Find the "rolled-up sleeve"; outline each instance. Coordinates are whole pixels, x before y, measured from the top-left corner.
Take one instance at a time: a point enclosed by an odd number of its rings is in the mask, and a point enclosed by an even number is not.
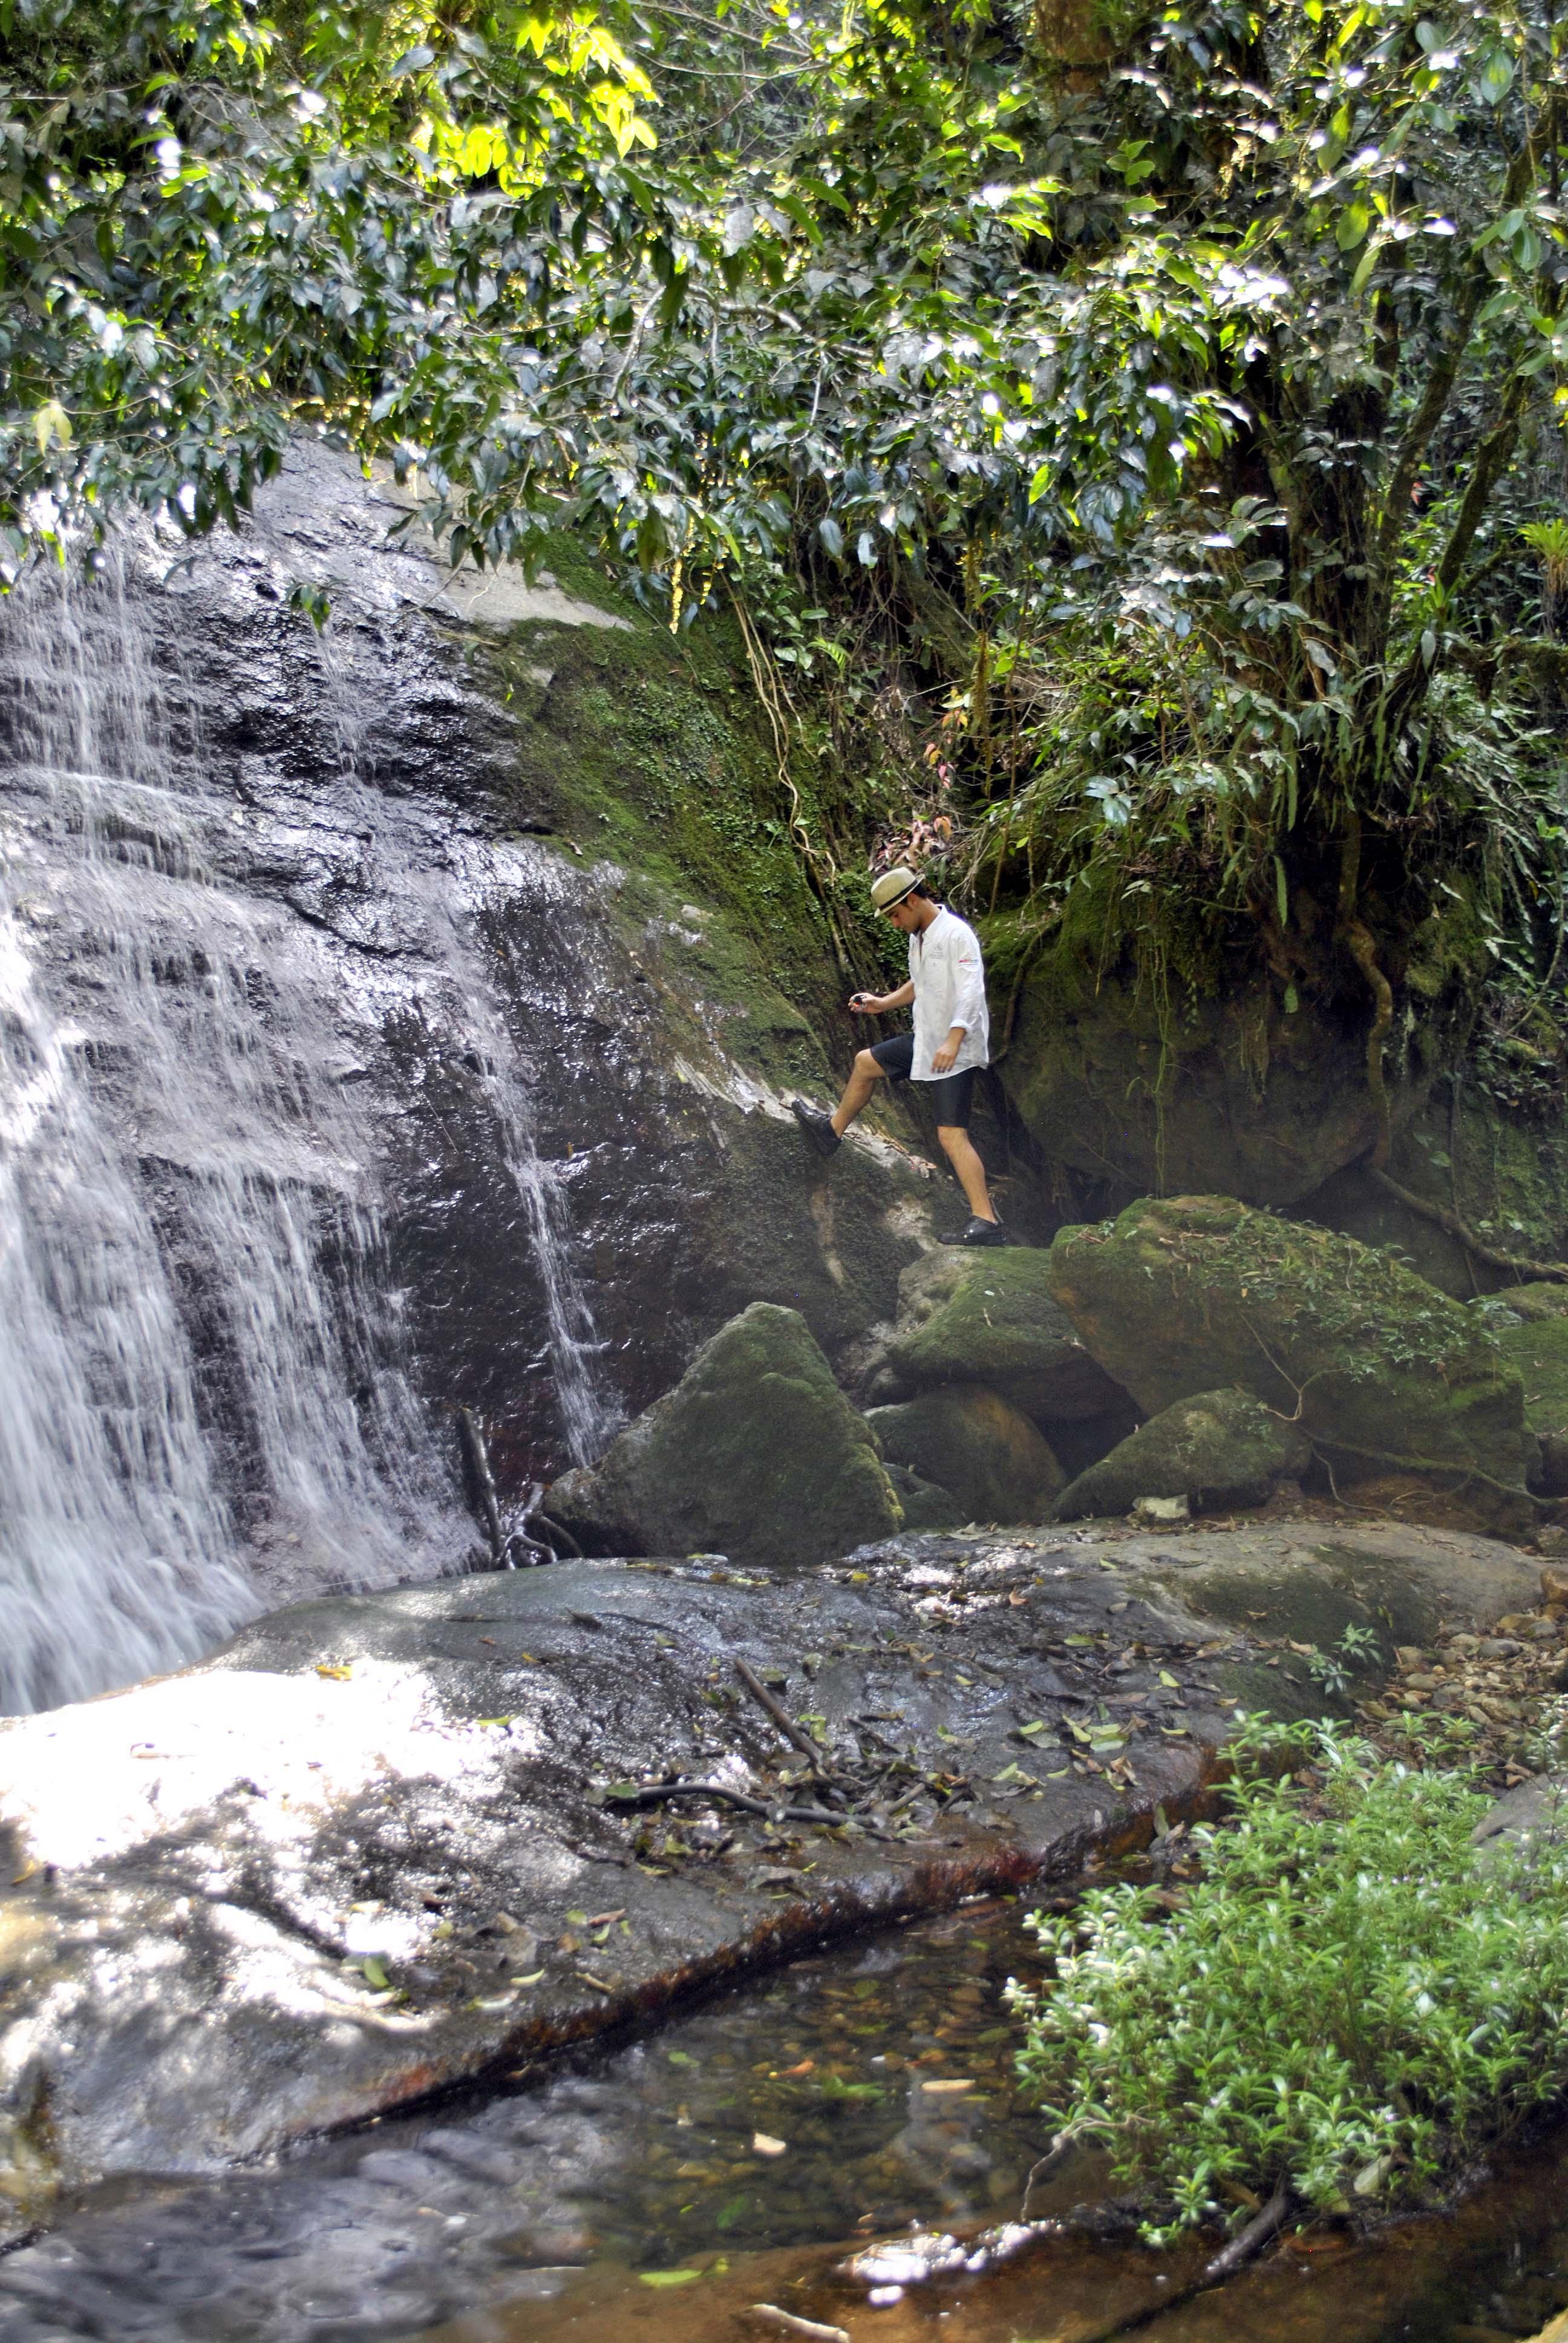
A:
[[[978,943],[969,932],[961,932],[954,939],[951,950],[952,1008],[950,1025],[972,1033],[986,1021],[985,983],[981,956]]]

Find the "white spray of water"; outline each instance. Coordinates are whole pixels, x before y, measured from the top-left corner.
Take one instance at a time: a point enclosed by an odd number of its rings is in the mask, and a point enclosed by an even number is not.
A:
[[[309,1591],[425,1576],[455,1564],[474,1540],[457,1507],[447,1451],[405,1380],[375,1190],[376,1142],[356,1082],[329,942],[246,879],[266,851],[231,793],[205,771],[191,698],[160,674],[141,598],[114,573],[92,586],[44,580],[12,599],[0,624],[0,680],[15,755],[0,805],[0,1708],[44,1707],[192,1658],[270,1601]],[[515,1099],[501,1116],[537,1245],[574,1455],[604,1420],[585,1353],[593,1332],[566,1263],[559,1207]]]

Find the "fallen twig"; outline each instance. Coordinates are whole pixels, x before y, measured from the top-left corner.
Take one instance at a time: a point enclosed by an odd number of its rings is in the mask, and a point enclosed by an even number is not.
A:
[[[1288,2181],[1281,2180],[1273,2195],[1255,2217],[1204,2267],[1201,2284],[1208,2287],[1227,2279],[1251,2259],[1278,2232],[1284,2223],[1291,2205],[1291,2191]]]
[[[1293,2201],[1288,2181],[1282,2181],[1266,2205],[1204,2268],[1197,2278],[1161,2299],[1084,2339],[1084,2343],[1118,2343],[1118,2339],[1154,2326],[1208,2290],[1230,2279],[1252,2260],[1283,2227]]]
[[[607,1790],[606,1804],[630,1808],[648,1807],[675,1799],[705,1799],[724,1803],[763,1818],[806,1821],[839,1828],[848,1818],[841,1813],[823,1807],[769,1805],[760,1799],[716,1784],[679,1781],[668,1784],[647,1785],[631,1790]]]
[[[751,2316],[759,2322],[782,2332],[807,2339],[807,2343],[852,2343],[848,2331],[840,2327],[807,2319],[771,2304],[757,2303],[750,2306]]]
[[[795,1748],[806,1756],[814,1775],[821,1778],[831,1778],[824,1765],[821,1750],[808,1733],[793,1720],[743,1660],[736,1660],[736,1672],[744,1687],[761,1706]]]

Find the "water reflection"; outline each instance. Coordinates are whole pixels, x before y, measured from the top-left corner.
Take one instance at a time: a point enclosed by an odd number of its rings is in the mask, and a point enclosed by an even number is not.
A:
[[[1012,2216],[1041,2141],[1039,2121],[1015,2094],[1002,1983],[1033,1958],[1018,1905],[996,1902],[797,1963],[759,1985],[715,1998],[649,2037],[507,2081],[499,2095],[372,2128],[275,2169],[195,2183],[146,2181],[95,2194],[46,2238],[0,2263],[0,2342],[334,2343],[704,2343],[746,2333],[748,2307],[760,2299],[847,2328],[857,2343],[1094,2343],[1180,2294],[1192,2258],[1071,2241],[988,2280],[916,2289],[880,2310],[832,2279],[846,2239],[920,2224],[970,2224]],[[1157,2343],[1492,2343],[1531,2334],[1568,2301],[1568,2133],[1512,2167],[1453,2217],[1406,2223],[1365,2244],[1328,2230],[1300,2239],[1233,2287],[1153,2318]]]
[[[1012,2089],[1013,2026],[1000,2001],[1005,1976],[1033,1955],[1012,1904],[965,1912],[793,1965],[758,1986],[713,1999],[649,2038],[511,2081],[503,2097],[370,2129],[276,2171],[100,2193],[47,2238],[0,2263],[0,2343],[55,2343],[65,2337],[224,2339],[222,2343],[386,2343],[478,2307],[548,2300],[585,2265],[655,2272],[698,2256],[804,2245],[918,2220],[971,2221],[1016,2208],[1040,2127]]]

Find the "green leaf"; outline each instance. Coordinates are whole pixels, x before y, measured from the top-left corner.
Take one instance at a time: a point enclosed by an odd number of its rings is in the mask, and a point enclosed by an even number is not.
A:
[[[821,2076],[819,2087],[820,2096],[830,2102],[869,2103],[879,2101],[886,2095],[881,2087],[869,2082],[848,2083],[831,2073]]]
[[[1355,202],[1347,206],[1341,212],[1335,226],[1335,238],[1341,252],[1348,252],[1357,247],[1367,235],[1372,216],[1370,209],[1364,203]]]

